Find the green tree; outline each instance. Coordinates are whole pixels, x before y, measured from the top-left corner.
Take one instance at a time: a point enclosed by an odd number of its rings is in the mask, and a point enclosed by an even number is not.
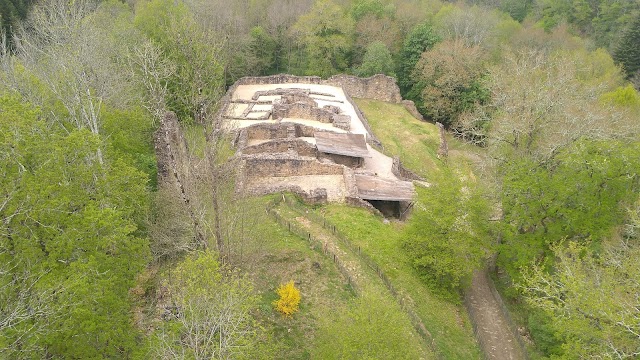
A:
[[[461,40],[447,40],[437,44],[434,48],[423,53],[414,70],[414,78],[416,82],[409,93],[409,97],[417,99],[416,106],[429,119],[443,123],[446,127],[455,126],[459,114],[471,109],[476,105],[482,105],[490,99],[489,91],[485,89],[481,81],[484,71],[481,49],[477,46],[468,46]]]
[[[222,94],[222,89],[224,85],[224,61],[222,52],[216,36],[210,29],[205,28],[195,21],[194,16],[183,2],[177,2],[166,0],[152,0],[137,3],[135,25],[160,48],[162,56],[175,70],[159,82],[168,90],[164,105],[170,110],[176,113],[181,120],[188,122],[194,120],[202,124],[207,116],[211,113],[216,102]]]
[[[384,43],[378,41],[369,45],[363,59],[362,65],[355,70],[356,75],[363,77],[368,77],[377,74],[383,74],[391,76],[395,76],[394,69],[394,63],[391,55]]]
[[[386,8],[384,4],[379,0],[356,0],[352,5],[351,10],[351,16],[357,21],[368,15],[372,15],[378,18],[384,17]]]
[[[615,105],[632,108],[640,108],[640,95],[637,90],[635,90],[631,84],[624,87],[619,87],[614,90],[615,91],[604,93],[600,99],[605,104]]]
[[[414,86],[416,82],[412,76],[416,65],[424,52],[431,48],[440,40],[430,25],[426,23],[422,23],[413,28],[404,40],[397,64],[398,68],[397,73],[399,86],[404,96],[415,102],[418,98],[406,95]]]
[[[17,266],[0,275],[3,285],[10,278],[29,279],[24,273],[40,277],[32,289],[34,296],[45,294],[50,310],[15,327],[1,329],[2,343],[11,345],[4,351],[11,357],[25,348],[33,349],[26,357],[91,358],[127,357],[135,348],[137,331],[132,326],[128,293],[135,276],[145,265],[149,255],[148,244],[138,226],[146,218],[147,194],[147,176],[119,159],[105,156],[102,162],[97,160],[96,150],[100,144],[100,138],[86,129],[66,129],[51,126],[42,119],[42,113],[14,96],[3,95],[0,99],[0,172],[2,178],[1,195],[5,200],[0,210],[0,253],[4,260],[13,259]],[[13,282],[12,289],[21,289],[21,284]],[[36,336],[28,336],[43,328]]]
[[[640,77],[640,12],[629,25],[613,53],[614,59],[622,65],[626,74],[628,79],[635,77]]]
[[[249,58],[249,62],[253,63],[252,67],[255,75],[265,75],[272,72],[276,63],[276,53],[277,43],[264,28],[258,26],[251,29],[250,34],[251,39],[249,45],[249,53],[245,55]]]
[[[551,320],[547,322],[560,340],[561,350],[555,349],[556,355],[560,355],[564,358],[588,358],[592,357],[625,358],[636,358],[640,353],[640,311],[636,306],[640,280],[640,248],[637,243],[637,239],[628,240],[610,244],[601,252],[596,252],[586,246],[574,242],[562,243],[553,247],[552,251],[556,261],[553,272],[549,273],[542,266],[535,266],[523,275],[525,280],[522,286],[527,302],[536,308],[542,310]]]
[[[307,74],[327,77],[346,70],[349,66],[350,60],[350,53],[352,49],[353,19],[347,15],[341,7],[330,0],[321,0],[316,2],[309,13],[300,17],[291,29],[295,32],[305,48],[307,60]]]
[[[478,186],[470,181],[463,182],[458,178],[462,175],[448,171],[436,185],[424,190],[425,194],[420,196],[420,202],[410,220],[410,224],[403,235],[403,246],[422,279],[437,292],[457,300],[457,293],[470,279],[473,271],[482,265],[490,245],[490,239],[488,223],[489,209],[486,201],[483,197]]]
[[[520,280],[520,270],[528,267],[535,259],[540,264],[551,264],[552,258],[548,258],[550,248],[563,238],[588,245],[599,243],[611,234],[612,229],[620,225],[624,215],[622,205],[637,189],[637,180],[629,174],[637,174],[640,169],[640,161],[634,160],[640,152],[639,144],[611,141],[580,141],[571,150],[566,149],[553,160],[544,164],[538,164],[530,159],[514,159],[504,167],[502,201],[504,216],[503,244],[500,248],[498,261],[516,280]]]
[[[156,335],[155,354],[161,358],[174,358],[175,354],[182,354],[185,358],[204,359],[248,359],[261,358],[268,359],[273,357],[269,350],[273,347],[251,313],[257,305],[257,298],[254,294],[248,279],[220,266],[216,255],[211,251],[191,253],[172,270],[165,284],[169,290],[172,302],[176,306],[174,316],[166,321]]]

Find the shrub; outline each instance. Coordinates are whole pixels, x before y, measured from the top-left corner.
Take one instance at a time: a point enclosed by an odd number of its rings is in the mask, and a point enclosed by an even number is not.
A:
[[[300,292],[295,286],[293,281],[289,281],[289,282],[285,284],[281,284],[276,291],[280,298],[274,301],[273,304],[278,312],[282,313],[283,315],[290,316],[299,310],[298,308],[301,298]]]

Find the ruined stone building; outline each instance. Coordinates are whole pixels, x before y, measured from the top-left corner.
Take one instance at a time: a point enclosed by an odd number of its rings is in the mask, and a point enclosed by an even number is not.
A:
[[[341,75],[326,80],[316,77],[300,77],[285,75],[276,76],[243,78],[231,87],[224,98],[217,120],[223,130],[234,133],[234,143],[240,162],[238,190],[257,195],[286,191],[297,193],[310,202],[344,202],[376,209],[386,215],[400,217],[415,197],[414,187],[397,161],[382,153],[366,119],[350,96],[400,103],[401,99],[394,79],[381,74],[367,79]]]

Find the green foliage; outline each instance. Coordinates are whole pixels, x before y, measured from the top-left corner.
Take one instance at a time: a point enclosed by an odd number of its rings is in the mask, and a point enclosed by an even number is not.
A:
[[[20,21],[26,18],[30,6],[32,2],[31,0],[0,0],[0,37],[3,33],[7,38],[7,40],[11,45],[13,28],[17,27]]]
[[[550,31],[561,24],[568,23],[582,35],[592,36],[597,46],[611,49],[612,45],[616,44],[621,34],[633,21],[634,16],[637,16],[640,9],[640,3],[632,1],[600,0],[596,1],[578,0],[546,0],[538,3],[540,16],[539,23],[546,31]]]
[[[440,39],[428,23],[422,23],[413,28],[404,40],[397,64],[398,64],[398,83],[404,96],[414,101],[418,100],[416,96],[410,97],[406,94],[413,88],[416,83],[412,75],[415,67],[424,52],[432,48]]]
[[[330,0],[318,0],[309,13],[300,17],[293,27],[293,31],[298,34],[305,48],[307,61],[307,74],[327,77],[346,70],[349,66],[349,55],[352,48],[353,19],[347,15],[341,7]]]
[[[628,26],[616,47],[613,54],[615,60],[623,65],[626,74],[629,79],[635,76],[640,76],[640,11],[635,18]]]
[[[525,159],[512,160],[504,171],[502,197],[505,224],[504,243],[500,250],[499,263],[506,268],[514,279],[520,279],[520,269],[527,267],[535,260],[541,262],[546,259],[550,246],[563,239],[569,239],[587,244],[598,243],[604,238],[611,235],[612,229],[620,224],[622,217],[621,203],[637,190],[637,180],[629,174],[637,174],[640,168],[638,143],[584,141],[579,143],[573,151],[566,151],[552,163],[541,165]]]
[[[533,6],[534,0],[506,0],[501,2],[499,9],[509,14],[511,17],[519,22],[523,22],[524,20],[529,14]]]
[[[126,110],[112,109],[104,106],[101,117],[103,122],[102,131],[107,141],[109,151],[113,153],[113,157],[121,158],[128,163],[133,165],[148,176],[151,188],[156,188],[156,183],[157,165],[153,146],[152,142],[154,127],[151,116],[140,107]]]
[[[462,182],[459,178],[460,174],[444,172],[442,180],[438,181],[438,185],[421,191],[421,203],[412,215],[411,223],[405,232],[403,246],[411,260],[413,265],[420,275],[434,291],[439,292],[453,299],[457,299],[457,291],[464,287],[471,277],[473,271],[482,265],[490,243],[490,236],[487,221],[489,214],[488,206],[477,185],[469,181]]]
[[[367,15],[372,15],[378,18],[384,17],[385,13],[385,5],[379,0],[357,0],[352,4],[351,11],[351,16],[357,21],[361,19]]]
[[[312,357],[320,359],[419,359],[422,355],[409,338],[414,335],[399,332],[397,328],[410,328],[411,324],[403,313],[394,309],[394,304],[389,299],[377,294],[367,294],[354,300],[345,309],[335,309],[336,317],[320,319],[319,338],[313,349]]]
[[[527,325],[533,340],[536,344],[536,348],[540,350],[545,356],[558,356],[562,355],[562,341],[557,336],[552,324],[553,324],[553,319],[547,314],[539,309],[533,308],[530,312],[527,321]]]
[[[434,48],[423,53],[415,68],[413,77],[417,80],[408,95],[416,99],[416,107],[431,120],[440,122],[448,127],[455,124],[459,115],[463,112],[471,109],[476,105],[483,105],[490,99],[489,92],[480,81],[484,71],[480,48],[476,46],[467,46],[461,40],[451,41],[447,40],[437,44]]]
[[[257,75],[271,73],[276,63],[275,52],[276,54],[277,45],[276,41],[271,36],[262,26],[253,27],[250,32],[249,53],[245,55],[253,60],[253,71]]]
[[[363,77],[367,77],[379,74],[383,74],[391,76],[395,76],[394,69],[394,63],[391,55],[384,43],[377,41],[372,43],[368,46],[361,65],[355,70],[356,75]]]
[[[187,358],[205,359],[268,359],[273,357],[271,351],[273,346],[269,344],[265,334],[251,314],[256,308],[258,300],[248,279],[220,265],[215,254],[209,251],[191,253],[171,271],[164,284],[168,288],[175,308],[174,319],[165,322],[156,334],[155,355],[164,358],[176,353],[185,354]]]
[[[640,330],[640,311],[635,305],[640,288],[637,280],[640,279],[639,248],[637,242],[616,241],[607,245],[602,252],[594,252],[587,247],[574,242],[562,243],[552,247],[553,254],[556,258],[556,264],[553,272],[547,272],[539,266],[533,266],[531,270],[525,272],[522,286],[527,302],[544,312],[549,319],[544,325],[546,333],[553,332],[557,338],[562,339],[560,352],[556,341],[547,342],[547,353],[559,353],[564,358],[587,358],[601,356],[607,358],[633,358],[638,351],[638,330]]]
[[[201,123],[208,113],[212,111],[216,101],[221,95],[224,84],[223,77],[223,69],[220,50],[211,31],[199,25],[182,1],[152,0],[139,2],[136,9],[135,26],[160,47],[164,60],[168,62],[160,66],[176,69],[167,78],[162,80],[160,85],[166,86],[168,90],[168,97],[164,99],[169,110],[174,111],[182,121],[187,122],[194,120]]]
[[[15,98],[7,95],[0,97],[0,167],[2,196],[6,201],[0,212],[0,217],[4,219],[0,233],[0,253],[10,255],[19,265],[0,276],[23,278],[28,275],[38,278],[37,292],[49,294],[47,311],[29,318],[27,327],[16,332],[11,328],[2,335],[16,342],[8,351],[33,347],[35,357],[88,358],[125,357],[135,349],[137,332],[131,325],[128,293],[135,276],[144,266],[148,258],[148,242],[139,236],[138,226],[146,217],[147,200],[146,175],[120,160],[106,157],[101,164],[97,159],[97,151],[100,145],[100,138],[86,130],[68,131],[52,126],[41,120],[39,111]],[[42,327],[48,330],[33,337]]]
[[[640,95],[636,89],[630,84],[623,87],[617,87],[614,91],[608,92],[602,95],[600,99],[604,104],[621,106],[631,108],[636,108],[640,107]]]

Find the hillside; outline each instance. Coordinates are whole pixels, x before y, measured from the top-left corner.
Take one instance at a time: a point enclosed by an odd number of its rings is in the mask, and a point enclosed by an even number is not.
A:
[[[637,358],[640,353],[640,244],[640,1],[467,0],[454,3],[440,0],[0,0],[0,359],[318,359]]]

